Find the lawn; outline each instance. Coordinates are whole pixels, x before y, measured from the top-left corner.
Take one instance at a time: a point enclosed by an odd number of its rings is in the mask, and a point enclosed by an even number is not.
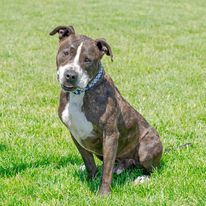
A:
[[[0,205],[170,205],[206,205],[206,199],[206,0],[177,0],[171,1],[167,0],[145,1],[135,0],[119,1],[115,0],[111,1],[62,1],[48,0],[42,1],[2,0],[0,11],[0,139]],[[142,173],[138,170],[128,171],[113,178],[112,195],[106,198],[101,198],[97,194],[101,176],[101,162],[97,161],[100,170],[95,181],[88,182],[86,173],[79,170],[83,162],[71,139],[68,131],[59,120],[57,113],[60,89],[56,79],[56,72],[55,57],[58,46],[58,38],[47,35],[57,25],[73,25],[78,33],[85,34],[93,38],[105,37],[113,49],[114,62],[105,56],[103,62],[106,72],[110,74],[122,94],[159,132],[165,149],[169,149],[188,142],[193,143],[190,147],[179,150],[173,150],[163,155],[160,168],[153,173],[149,183],[138,186],[133,186],[133,181]]]

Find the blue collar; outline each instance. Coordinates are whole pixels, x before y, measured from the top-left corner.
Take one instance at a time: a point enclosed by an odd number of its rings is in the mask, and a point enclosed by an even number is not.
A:
[[[89,90],[93,87],[97,85],[99,81],[103,76],[104,74],[104,70],[102,65],[101,64],[100,69],[96,75],[89,83],[84,89],[78,89],[74,91],[71,92],[74,94],[79,95],[84,92]]]

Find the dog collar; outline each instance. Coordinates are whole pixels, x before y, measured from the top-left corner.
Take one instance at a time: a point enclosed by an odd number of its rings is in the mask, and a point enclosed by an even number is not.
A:
[[[101,65],[100,69],[96,75],[89,83],[84,89],[78,89],[74,91],[71,92],[74,94],[79,95],[84,92],[89,90],[98,84],[100,79],[103,77],[104,73],[104,69],[102,65]]]

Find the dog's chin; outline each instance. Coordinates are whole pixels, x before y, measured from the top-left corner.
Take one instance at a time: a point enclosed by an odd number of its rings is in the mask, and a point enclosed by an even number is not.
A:
[[[78,88],[75,86],[71,85],[67,85],[61,84],[61,89],[62,87],[63,91],[67,92],[71,92],[76,90]]]

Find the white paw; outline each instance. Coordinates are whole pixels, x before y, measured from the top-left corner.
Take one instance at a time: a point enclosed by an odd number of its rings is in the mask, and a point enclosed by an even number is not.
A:
[[[144,176],[140,176],[135,179],[134,184],[134,185],[138,185],[149,181],[150,177],[149,179],[149,176],[143,175]]]
[[[118,168],[114,173],[118,174],[117,175],[121,174],[124,170],[124,168]]]
[[[79,168],[79,170],[83,172],[83,170],[84,172],[86,168],[85,165],[81,165]]]

